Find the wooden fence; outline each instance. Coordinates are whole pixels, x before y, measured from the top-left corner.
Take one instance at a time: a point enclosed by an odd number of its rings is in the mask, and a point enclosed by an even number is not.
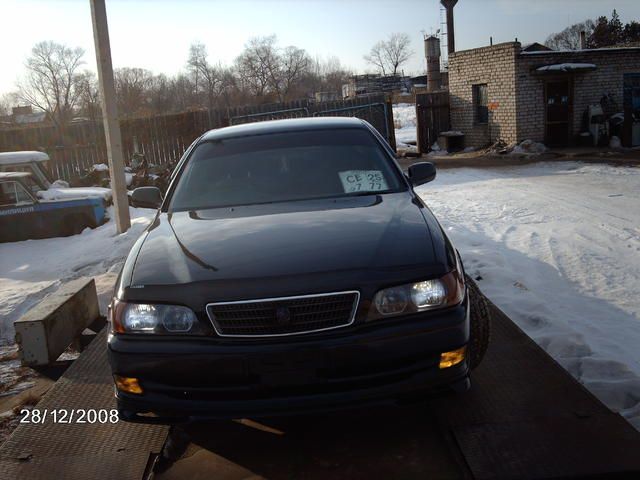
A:
[[[426,153],[430,151],[431,147],[436,141],[438,136],[441,132],[449,130],[450,126],[449,95],[447,91],[443,92],[437,92],[420,94],[416,94],[417,145],[419,153]]]
[[[150,164],[171,164],[176,162],[188,146],[203,133],[208,130],[234,124],[274,119],[314,116],[355,116],[369,121],[388,141],[395,149],[395,141],[391,103],[384,95],[374,95],[366,97],[328,102],[316,102],[305,100],[265,105],[194,111],[140,118],[120,120],[124,158],[127,163],[135,151],[142,152]],[[95,164],[108,162],[102,120],[67,125],[63,133],[53,126],[33,126],[0,130],[0,151],[37,150],[47,152],[51,159],[52,177],[68,180],[91,168]]]

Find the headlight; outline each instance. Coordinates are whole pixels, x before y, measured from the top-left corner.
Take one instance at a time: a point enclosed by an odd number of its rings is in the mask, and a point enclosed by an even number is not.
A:
[[[198,323],[194,312],[188,307],[176,305],[128,303],[114,301],[114,307],[111,311],[113,332],[124,333],[172,334],[185,333],[198,333]]]
[[[464,284],[458,271],[454,270],[442,277],[385,289],[378,291],[374,297],[368,316],[368,320],[372,320],[396,315],[420,312],[459,304],[464,299]]]
[[[382,315],[391,315],[402,312],[405,310],[408,304],[408,293],[404,287],[395,287],[379,291],[374,298],[374,304],[378,312]]]

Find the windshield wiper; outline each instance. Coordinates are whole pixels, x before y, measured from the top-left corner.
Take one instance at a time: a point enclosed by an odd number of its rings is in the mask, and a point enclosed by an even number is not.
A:
[[[340,196],[354,197],[361,196],[366,196],[382,194],[392,192],[389,190],[382,190],[380,191],[361,191],[345,193],[345,194]]]

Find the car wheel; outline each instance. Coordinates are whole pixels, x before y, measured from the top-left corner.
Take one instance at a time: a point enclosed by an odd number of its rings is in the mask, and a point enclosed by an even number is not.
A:
[[[470,311],[470,338],[468,346],[468,356],[470,369],[475,369],[481,362],[485,354],[489,344],[491,327],[491,311],[487,300],[480,290],[475,282],[467,275],[466,278],[466,284],[469,291]]]
[[[88,216],[80,214],[75,214],[65,217],[64,220],[63,232],[62,236],[70,236],[75,235],[80,233],[87,227],[94,228],[94,224]]]

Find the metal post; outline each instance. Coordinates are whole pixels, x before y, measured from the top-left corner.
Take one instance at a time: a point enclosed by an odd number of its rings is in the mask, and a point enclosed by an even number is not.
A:
[[[127,231],[131,226],[126,185],[121,135],[118,117],[111,55],[105,4],[105,0],[90,0],[98,74],[109,167],[112,192],[115,212],[117,232],[122,233]]]
[[[447,41],[448,53],[450,54],[455,52],[455,44],[454,21],[454,16],[453,12],[454,8],[458,1],[459,0],[441,0],[441,4],[445,7],[446,11],[447,33]]]

